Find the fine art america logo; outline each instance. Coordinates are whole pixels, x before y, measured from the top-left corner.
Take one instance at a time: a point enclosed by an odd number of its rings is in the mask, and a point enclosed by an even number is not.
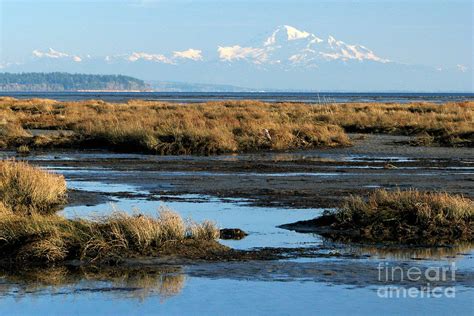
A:
[[[455,287],[450,285],[454,284],[456,277],[456,267],[454,262],[449,265],[441,266],[421,267],[411,266],[413,267],[391,265],[387,262],[383,262],[378,264],[378,281],[385,285],[377,287],[377,295],[382,298],[439,298],[443,297],[450,298],[455,298]]]

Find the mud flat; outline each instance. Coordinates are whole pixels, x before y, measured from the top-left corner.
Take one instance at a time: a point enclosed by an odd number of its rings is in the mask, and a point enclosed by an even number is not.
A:
[[[336,207],[342,198],[351,194],[366,194],[375,188],[414,188],[431,191],[443,191],[474,197],[474,161],[471,148],[416,147],[406,145],[410,137],[382,135],[351,135],[355,145],[349,148],[325,149],[298,152],[249,154],[214,156],[157,156],[126,154],[116,154],[100,151],[72,151],[37,153],[33,156],[23,157],[33,163],[65,174],[69,180],[94,181],[112,185],[124,184],[133,186],[145,192],[110,192],[106,194],[87,196],[77,191],[70,192],[71,203],[93,204],[95,198],[98,202],[105,197],[120,197],[128,194],[152,200],[157,199],[161,200],[191,194],[214,196],[224,198],[244,199],[255,205],[297,208]]]

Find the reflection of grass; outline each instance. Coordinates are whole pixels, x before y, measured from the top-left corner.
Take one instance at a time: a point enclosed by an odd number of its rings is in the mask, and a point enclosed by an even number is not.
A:
[[[182,243],[186,241],[213,241],[219,237],[219,231],[212,222],[204,222],[200,224],[189,222],[185,223],[179,215],[167,209],[162,209],[157,218],[141,214],[131,215],[121,212],[115,212],[111,215],[98,218],[92,221],[78,219],[70,220],[54,214],[52,206],[63,200],[66,189],[66,184],[63,177],[51,174],[22,162],[10,161],[2,161],[0,166],[0,254],[5,258],[36,263],[56,262],[71,259],[106,262],[115,261],[134,255],[149,255],[165,247],[170,243]]]
[[[162,275],[161,280],[159,291],[159,292],[163,298],[166,298],[178,295],[181,291],[184,286],[186,278],[184,274],[180,274],[176,275]]]
[[[420,192],[416,190],[400,191],[401,190],[387,191],[382,189],[374,191],[367,199],[357,196],[350,197],[338,210],[331,214],[327,214],[316,220],[315,225],[330,227],[330,234],[372,241],[391,241],[403,243],[429,244],[444,243],[452,243],[458,241],[467,241],[472,242],[474,238],[474,201],[465,197],[440,193]]]
[[[3,276],[0,285],[0,294],[10,294],[15,291],[19,297],[33,294],[47,290],[53,292],[60,292],[74,291],[76,285],[81,283],[81,291],[90,291],[109,293],[119,298],[133,298],[142,301],[152,295],[158,295],[163,299],[178,295],[184,286],[186,278],[179,267],[155,267],[131,268],[103,267],[99,270],[91,268],[77,268],[60,266],[56,267],[30,269],[26,270],[18,269],[1,271]]]
[[[101,281],[110,282],[113,286],[122,288],[135,289],[132,293],[132,297],[142,301],[151,295],[157,294],[163,299],[178,295],[184,286],[186,279],[185,275],[176,267],[157,267],[152,268],[144,268],[140,269],[136,268],[131,269],[121,268],[122,269],[112,268],[102,269],[99,271],[90,271],[82,270],[84,278],[89,281]],[[126,291],[122,294],[126,295]]]
[[[464,243],[456,243],[455,245],[448,247],[396,247],[371,247],[366,245],[356,246],[349,249],[352,252],[360,254],[367,254],[378,257],[398,260],[421,259],[433,259],[437,260],[442,259],[451,259],[455,260],[459,255],[470,253],[474,248],[474,243]]]

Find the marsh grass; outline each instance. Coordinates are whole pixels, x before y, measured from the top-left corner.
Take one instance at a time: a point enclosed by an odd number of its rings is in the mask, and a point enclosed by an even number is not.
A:
[[[325,221],[325,225],[329,224],[337,237],[338,232],[351,233],[358,239],[373,241],[393,241],[401,243],[431,244],[440,243],[450,243],[458,241],[465,241],[472,242],[474,238],[474,201],[466,197],[435,192],[422,192],[415,190],[401,190],[389,191],[381,189],[375,191],[366,199],[359,196],[353,196],[347,199],[343,205],[335,213],[327,214],[320,218],[320,222]]]
[[[48,172],[39,168],[34,167],[24,162],[9,160],[2,160],[0,163],[0,203],[15,213],[30,213],[49,214],[53,213],[66,202],[66,193],[67,191],[66,182],[63,176]]]
[[[18,145],[21,146],[32,136],[17,122],[10,122],[6,120],[4,115],[0,112],[0,149]]]
[[[256,101],[232,101],[189,104],[180,104],[134,100],[121,104],[112,104],[97,100],[66,102],[42,99],[18,100],[11,98],[1,98],[0,103],[0,141],[8,146],[28,145],[32,148],[39,147],[105,147],[122,151],[139,151],[160,154],[211,154],[267,150],[285,150],[343,146],[351,145],[345,132],[372,133],[383,133],[418,136],[418,141],[414,145],[474,146],[474,102],[463,102],[440,104],[419,103],[405,104],[379,104],[375,103],[318,105],[287,103],[267,103]],[[44,129],[59,131],[54,135],[30,135],[28,129]]]
[[[22,145],[20,146],[16,149],[16,152],[21,155],[28,155],[30,152],[30,148],[26,145]]]
[[[416,136],[421,142],[412,145],[424,145],[461,146],[474,147],[474,102],[467,101],[465,102],[453,102],[442,104],[419,103],[405,104],[356,104],[342,104],[328,105],[317,109],[319,119],[324,120],[329,123],[341,126],[348,132],[369,133],[381,133]]]
[[[91,220],[75,219],[66,219],[57,215],[49,215],[45,216],[36,214],[27,216],[10,213],[4,213],[0,215],[0,252],[4,258],[22,262],[43,263],[50,263],[76,259],[89,263],[110,263],[117,262],[127,257],[156,255],[158,251],[169,243],[182,243],[190,240],[199,241],[212,241],[216,239],[219,232],[215,225],[207,222],[202,224],[194,223],[185,224],[179,215],[167,209],[162,209],[156,217],[141,214],[129,215],[123,212],[115,212],[110,215]]]
[[[26,144],[32,148],[41,147],[90,147],[109,148],[120,151],[137,151],[160,154],[216,154],[230,152],[269,150],[282,150],[327,147],[345,146],[351,143],[341,127],[314,119],[310,106],[292,104],[278,105],[249,101],[227,102],[215,102],[196,104],[172,104],[159,102],[131,101],[125,104],[114,104],[93,100],[77,102],[57,102],[49,100],[16,100],[8,99],[0,102],[0,115],[24,129],[43,129],[69,132],[64,134],[27,136],[19,138],[7,135],[0,137],[5,143],[12,145]]]

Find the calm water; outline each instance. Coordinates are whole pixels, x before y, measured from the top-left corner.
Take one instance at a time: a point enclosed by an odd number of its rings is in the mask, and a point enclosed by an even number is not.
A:
[[[181,92],[77,92],[14,92],[8,93],[4,92],[0,92],[0,96],[11,96],[17,98],[45,98],[54,99],[60,101],[71,101],[93,99],[99,99],[111,102],[124,102],[131,99],[136,99],[175,102],[200,102],[211,101],[251,99],[272,102],[283,102],[328,103],[371,102],[392,102],[396,103],[419,102],[429,102],[440,103],[458,101],[474,100],[474,93],[330,93],[326,92],[318,93],[264,92],[258,92],[250,93],[246,92],[224,93],[219,93],[205,92],[201,93],[191,92],[187,93]]]
[[[472,315],[472,295],[468,291],[459,290],[455,299],[447,298],[407,299],[389,299],[377,297],[375,288],[358,288],[305,281],[287,281],[283,280],[274,282],[246,280],[221,279],[187,276],[179,279],[180,284],[177,293],[161,295],[160,290],[145,293],[145,297],[134,291],[122,293],[111,283],[98,281],[83,283],[83,287],[95,287],[96,291],[76,291],[67,286],[61,286],[54,289],[45,289],[39,293],[29,294],[19,298],[12,295],[0,297],[0,310],[9,315],[22,315],[26,314],[45,315],[215,315],[349,315]]]

